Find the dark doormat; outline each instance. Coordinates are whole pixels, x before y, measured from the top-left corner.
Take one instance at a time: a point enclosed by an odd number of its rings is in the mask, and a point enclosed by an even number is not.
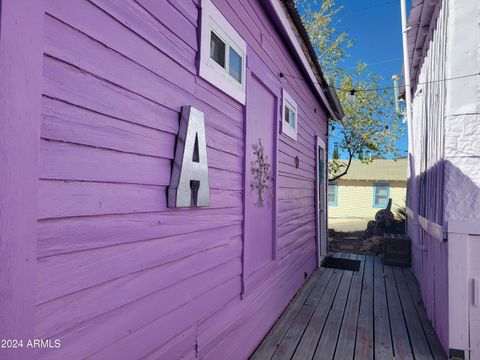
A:
[[[355,271],[359,271],[360,266],[361,262],[360,260],[353,260],[340,258],[336,258],[329,256],[327,256],[322,263],[322,267],[346,270]]]

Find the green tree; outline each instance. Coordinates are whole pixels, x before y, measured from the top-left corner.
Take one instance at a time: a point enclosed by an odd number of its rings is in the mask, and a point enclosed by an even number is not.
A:
[[[362,162],[367,163],[372,162],[372,157],[362,157],[363,153],[368,152],[377,155],[385,155],[390,154],[397,158],[401,151],[395,145],[396,141],[400,138],[404,131],[401,125],[399,117],[395,114],[393,100],[392,89],[380,90],[382,78],[369,70],[366,64],[360,60],[354,69],[345,69],[344,62],[349,55],[348,49],[355,44],[346,32],[339,33],[336,28],[343,7],[336,5],[335,0],[323,0],[319,6],[316,1],[302,0],[297,0],[297,5],[303,15],[303,20],[310,37],[326,79],[336,89],[346,116],[343,122],[332,124],[330,135],[335,136],[341,154],[346,155],[347,161],[340,160],[335,155],[329,162],[329,176],[331,181],[338,179],[346,174],[354,157],[358,157]]]
[[[354,42],[346,32],[338,33],[335,26],[340,20],[336,20],[343,7],[341,6],[337,7],[334,0],[322,0],[320,7],[315,0],[296,0],[296,4],[302,14],[302,19],[311,39],[312,44],[314,47],[320,64],[326,78],[329,82],[334,83],[336,79],[343,76],[345,72],[341,65],[345,58],[349,56],[347,49],[353,46]]]

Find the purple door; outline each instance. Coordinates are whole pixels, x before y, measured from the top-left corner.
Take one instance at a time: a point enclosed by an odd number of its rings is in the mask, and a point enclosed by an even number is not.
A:
[[[247,90],[246,118],[245,179],[245,209],[244,248],[244,292],[253,287],[267,275],[272,265],[275,254],[274,244],[275,198],[275,171],[276,115],[277,97],[261,82],[252,74],[248,77]]]

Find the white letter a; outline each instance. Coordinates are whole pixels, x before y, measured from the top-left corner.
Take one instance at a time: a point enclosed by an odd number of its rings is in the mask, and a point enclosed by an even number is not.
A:
[[[176,146],[173,168],[170,183],[168,190],[168,207],[190,207],[194,206],[201,207],[209,206],[210,200],[210,192],[208,178],[208,167],[204,118],[203,112],[191,106],[184,106],[182,109],[178,136]]]

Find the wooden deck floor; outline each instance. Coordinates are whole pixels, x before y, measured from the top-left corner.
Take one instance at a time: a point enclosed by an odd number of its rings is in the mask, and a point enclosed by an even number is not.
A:
[[[313,273],[267,335],[251,358],[256,360],[273,359],[293,359],[297,360],[320,359],[350,360],[409,359],[447,359],[428,319],[422,303],[417,282],[411,270],[383,265],[380,257],[346,254],[338,254],[334,256],[362,260],[359,272],[322,268]]]

